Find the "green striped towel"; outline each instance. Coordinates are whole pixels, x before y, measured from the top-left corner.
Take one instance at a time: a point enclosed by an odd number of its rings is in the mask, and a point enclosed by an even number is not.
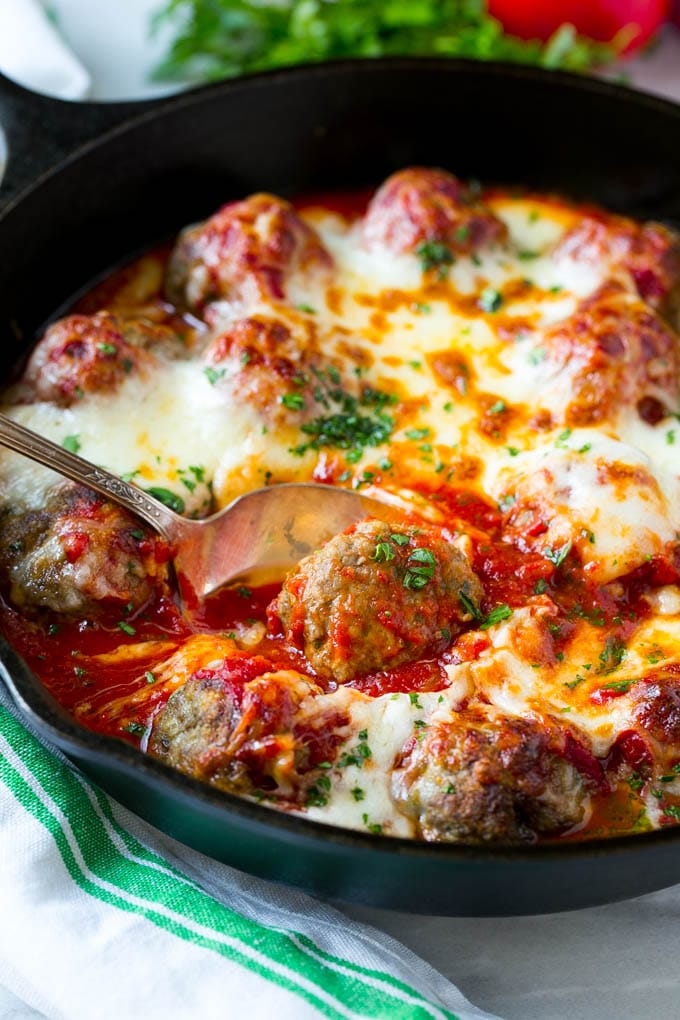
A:
[[[300,892],[285,889],[218,864],[165,836],[117,804],[20,723],[0,682],[0,832],[2,856],[0,871],[0,985],[46,1016],[60,1020],[154,1020],[246,1018],[250,1020],[309,1020],[313,1018],[393,1020],[494,1020],[469,1004],[455,986],[401,945],[381,933],[351,921],[336,910]]]

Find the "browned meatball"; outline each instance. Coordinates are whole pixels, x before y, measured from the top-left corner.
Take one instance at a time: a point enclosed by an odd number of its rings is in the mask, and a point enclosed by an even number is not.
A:
[[[599,264],[609,261],[614,269],[620,267],[630,273],[641,297],[653,307],[670,314],[676,312],[680,295],[680,240],[677,234],[660,224],[652,222],[641,224],[629,219],[601,213],[594,213],[585,217],[561,239],[554,252],[558,258],[563,255],[580,262]]]
[[[50,327],[31,355],[24,374],[24,381],[30,386],[35,399],[55,402],[67,406],[77,401],[89,393],[102,393],[114,391],[125,378],[144,366],[149,367],[155,362],[140,346],[125,339],[121,322],[106,311],[92,316],[73,315],[61,320]],[[137,323],[134,328],[137,336],[144,327]]]
[[[314,230],[304,222],[289,203],[268,194],[255,194],[244,200],[226,205],[205,222],[184,232],[180,237],[170,259],[166,280],[166,293],[173,303],[200,312],[212,301],[222,298],[232,300],[284,299],[286,274],[298,268],[304,270],[313,266],[330,266],[331,258]]]
[[[24,610],[44,608],[63,614],[90,614],[100,605],[130,605],[134,610],[144,604],[157,587],[166,581],[169,551],[165,543],[131,515],[79,486],[61,486],[50,493],[44,509],[19,512],[6,511],[0,522],[0,570],[9,583],[11,599]]]
[[[348,721],[344,718],[315,712],[313,697],[321,691],[312,681],[292,671],[277,671],[265,658],[244,656],[225,659],[219,666],[200,670],[172,695],[153,723],[149,750],[168,764],[196,778],[226,790],[245,793],[264,788],[283,796],[305,799],[304,792],[313,782],[312,769],[333,753],[333,742],[328,740],[327,731]],[[304,704],[311,701],[311,709],[305,713]]]
[[[590,782],[565,758],[556,753],[550,734],[528,719],[496,715],[483,708],[470,708],[448,721],[432,725],[417,739],[410,741],[393,776],[392,791],[395,802],[403,813],[417,820],[420,833],[425,840],[454,842],[519,841],[533,839],[537,833],[549,833],[563,830],[583,819]]]
[[[547,332],[544,343],[548,355],[569,383],[571,398],[565,412],[564,423],[573,426],[587,426],[609,419],[624,407],[636,407],[642,419],[654,424],[675,408],[680,397],[680,336],[644,303],[615,284],[610,284],[581,304],[573,316]]]
[[[374,520],[360,523],[335,537],[320,550],[303,560],[287,578],[279,595],[270,608],[272,618],[281,620],[288,640],[301,649],[317,673],[344,682],[364,673],[439,654],[459,631],[466,616],[460,597],[461,592],[478,605],[482,594],[481,586],[464,555],[448,541],[440,529],[425,525],[396,527]]]
[[[507,238],[507,228],[490,210],[477,201],[468,188],[454,176],[441,169],[413,167],[394,174],[385,181],[370,203],[365,220],[364,235],[369,245],[381,244],[396,253],[417,252],[422,245],[432,244],[443,245],[451,252],[443,252],[442,259],[452,261],[451,251],[468,254],[484,245],[502,242]],[[433,252],[433,262],[438,263],[437,254]],[[423,250],[423,258],[427,259],[427,252]]]
[[[659,670],[633,684],[629,692],[633,705],[633,719],[661,748],[677,755],[680,750],[680,669],[672,666],[664,670]]]

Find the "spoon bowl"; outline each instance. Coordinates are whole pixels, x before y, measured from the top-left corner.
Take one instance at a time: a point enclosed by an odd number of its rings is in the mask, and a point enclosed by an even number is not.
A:
[[[106,498],[140,517],[170,544],[182,599],[189,606],[227,584],[266,574],[279,576],[334,535],[370,515],[393,519],[391,508],[383,503],[355,491],[314,483],[286,483],[254,490],[237,498],[220,511],[202,520],[187,520],[136,486],[102,469],[0,413],[0,444],[98,492]]]

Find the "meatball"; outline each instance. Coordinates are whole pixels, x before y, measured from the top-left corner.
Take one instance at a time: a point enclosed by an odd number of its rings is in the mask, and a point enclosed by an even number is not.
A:
[[[548,331],[544,340],[544,346],[561,387],[569,380],[568,401],[560,418],[568,426],[585,426],[613,419],[622,410],[634,405],[643,419],[654,425],[676,407],[680,396],[680,336],[643,302],[613,283],[605,287],[591,298],[583,302],[572,317]]]
[[[331,540],[320,550],[304,559],[288,577],[269,611],[273,626],[279,619],[289,642],[301,648],[317,674],[345,682],[361,674],[436,655],[444,649],[467,618],[460,597],[461,593],[478,605],[483,589],[465,557],[438,528],[422,525],[397,528],[371,519],[354,526]]]
[[[512,465],[504,466],[489,481],[489,490],[505,507],[503,526],[504,537],[523,551],[530,550],[543,555],[557,567],[568,553],[579,558],[591,582],[601,584],[615,580],[659,557],[672,563],[677,545],[677,527],[672,508],[650,468],[649,460],[641,451],[593,430],[575,430],[572,434],[523,454]]]
[[[28,387],[32,399],[51,401],[67,407],[91,393],[112,393],[128,377],[138,371],[152,368],[156,362],[151,350],[161,350],[176,357],[181,346],[179,339],[168,327],[136,320],[125,321],[105,311],[92,315],[73,315],[59,321],[50,327],[31,355],[22,380]]]
[[[671,666],[666,670],[661,670],[633,684],[630,690],[630,697],[633,704],[633,717],[636,723],[662,748],[675,751],[676,757],[680,749],[680,670]]]
[[[560,240],[555,250],[555,256],[596,264],[608,263],[613,270],[621,269],[629,273],[640,296],[653,307],[670,314],[676,312],[680,295],[680,237],[662,225],[652,222],[643,224],[621,217],[594,214],[585,217]]]
[[[166,279],[166,294],[173,304],[201,313],[210,302],[220,299],[250,302],[284,298],[286,274],[296,270],[330,266],[331,258],[314,230],[302,220],[289,203],[268,194],[256,194],[242,201],[226,205],[204,223],[189,229],[181,235],[170,258]]]
[[[204,357],[233,389],[239,400],[256,409],[270,421],[300,426],[304,421],[321,413],[329,405],[323,389],[336,388],[326,377],[316,348],[307,336],[294,335],[285,323],[276,319],[260,316],[240,320],[213,340],[204,353]],[[334,378],[340,378],[337,369],[330,369]]]
[[[367,211],[364,226],[364,237],[369,247],[381,245],[396,253],[413,253],[422,245],[433,242],[444,245],[453,252],[470,254],[482,246],[504,242],[507,236],[507,228],[490,210],[477,201],[466,186],[454,176],[441,169],[414,167],[396,173],[387,179],[372,199]]]
[[[424,840],[454,842],[521,841],[534,839],[537,833],[555,833],[583,820],[591,780],[585,777],[561,754],[553,733],[532,720],[500,715],[480,706],[457,714],[452,719],[432,724],[419,739],[411,740],[405,749],[392,780],[392,795],[399,809],[416,821]]]
[[[7,510],[0,522],[0,570],[9,584],[11,600],[24,610],[47,609],[66,615],[90,614],[100,606],[127,605],[133,610],[146,603],[155,590],[166,582],[169,551],[166,544],[131,515],[79,486],[61,486],[51,492],[43,509],[20,512]]]
[[[300,774],[312,765],[304,737],[295,732],[295,722],[304,701],[321,691],[312,681],[292,671],[278,671],[263,657],[226,658],[217,668],[201,669],[173,693],[153,722],[149,750],[168,764],[196,778],[226,790],[245,793],[275,784],[278,793],[291,795],[303,784]]]

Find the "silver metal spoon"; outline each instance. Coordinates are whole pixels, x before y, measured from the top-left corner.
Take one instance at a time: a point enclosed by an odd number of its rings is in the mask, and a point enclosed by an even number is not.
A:
[[[296,563],[334,535],[371,514],[391,519],[390,507],[354,491],[314,483],[289,483],[258,489],[239,497],[218,513],[199,521],[183,518],[141,489],[98,467],[0,413],[0,444],[92,489],[141,518],[170,543],[174,551],[174,563],[183,599],[202,598],[228,583],[251,577],[273,577]]]

